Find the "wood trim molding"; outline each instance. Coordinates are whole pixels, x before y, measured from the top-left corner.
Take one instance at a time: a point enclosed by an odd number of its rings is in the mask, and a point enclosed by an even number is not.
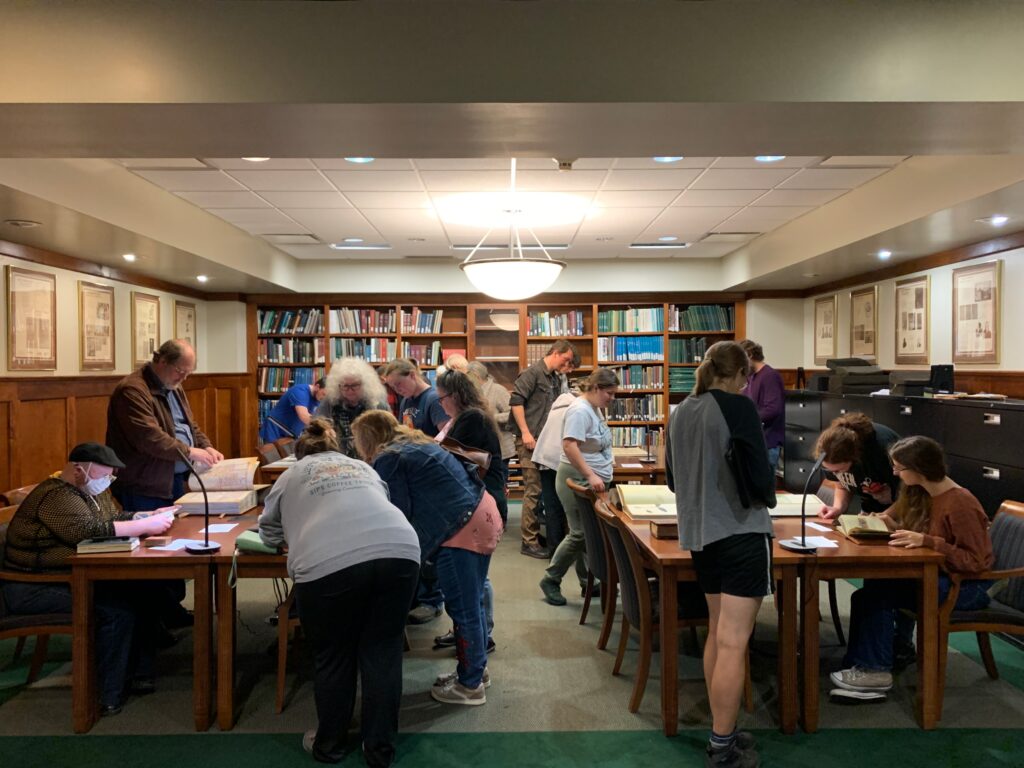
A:
[[[334,293],[248,294],[243,297],[246,302],[251,304],[272,306],[304,306],[320,304],[329,305],[347,304],[356,305],[471,305],[481,304],[514,307],[529,305],[557,305],[605,303],[611,305],[681,303],[724,303],[744,301],[746,295],[741,292],[724,292],[704,291],[700,292],[629,292],[617,293],[607,302],[600,299],[609,294],[597,292],[589,293],[541,294],[524,301],[504,302],[489,298],[479,293],[364,293],[356,294]]]

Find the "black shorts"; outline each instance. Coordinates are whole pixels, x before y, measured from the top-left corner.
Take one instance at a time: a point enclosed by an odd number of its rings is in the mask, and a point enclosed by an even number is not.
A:
[[[733,535],[706,545],[702,551],[691,552],[700,587],[705,594],[726,594],[741,597],[763,597],[773,593],[771,550],[771,539],[767,534],[747,533]]]

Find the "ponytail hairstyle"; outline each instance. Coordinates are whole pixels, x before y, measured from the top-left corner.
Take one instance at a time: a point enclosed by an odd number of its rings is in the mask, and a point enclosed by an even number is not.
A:
[[[390,411],[370,410],[363,413],[352,422],[351,427],[353,438],[357,451],[364,461],[371,463],[377,455],[390,446],[404,443],[419,444],[431,444],[435,442],[419,430],[401,425]]]
[[[889,455],[892,462],[921,475],[930,482],[939,482],[947,476],[947,467],[942,447],[935,441],[930,438],[922,436],[911,436],[898,441],[890,448]],[[891,515],[905,529],[924,533],[929,527],[932,498],[922,486],[907,486],[903,485]]]
[[[612,369],[604,368],[597,368],[583,380],[579,384],[580,391],[585,393],[597,390],[606,389],[617,388],[620,384],[618,377]]]
[[[861,459],[864,446],[868,440],[873,439],[875,432],[872,420],[863,413],[853,412],[838,417],[831,422],[830,426],[821,433],[815,445],[815,457],[824,456],[826,461],[832,464],[839,464],[849,462],[855,463]]]
[[[717,380],[730,380],[741,372],[745,373],[749,372],[750,360],[741,345],[733,341],[720,341],[708,348],[701,363],[698,367],[696,373],[696,381],[692,394],[699,395],[708,391]]]
[[[295,448],[296,459],[300,460],[307,456],[329,451],[340,452],[340,448],[334,425],[331,420],[321,417],[312,419],[298,439]]]

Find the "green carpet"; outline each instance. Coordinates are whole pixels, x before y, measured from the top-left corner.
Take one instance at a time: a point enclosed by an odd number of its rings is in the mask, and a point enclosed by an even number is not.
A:
[[[412,768],[471,766],[493,768],[518,768],[522,766],[669,766],[683,768],[703,766],[704,733],[692,732],[670,740],[655,732],[616,732],[445,734],[420,734],[400,737],[397,765]],[[1024,732],[1017,730],[963,730],[926,732],[902,730],[832,730],[813,735],[782,736],[776,732],[759,732],[763,765],[791,768],[846,768],[893,765],[898,759],[902,768],[962,768],[966,766],[1024,766]],[[216,735],[75,737],[40,738],[10,737],[0,739],[0,753],[18,768],[49,768],[66,765],[78,768],[109,768],[113,763],[145,765],[149,768],[179,768],[183,765],[244,766],[248,768],[282,768],[312,765],[311,758],[301,751],[299,735],[220,734]],[[359,755],[349,755],[343,766],[365,766]]]

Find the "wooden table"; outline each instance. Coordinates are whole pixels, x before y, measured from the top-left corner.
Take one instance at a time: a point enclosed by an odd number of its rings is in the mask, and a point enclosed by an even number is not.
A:
[[[211,703],[212,658],[211,591],[212,561],[209,555],[191,555],[184,551],[160,551],[141,547],[131,552],[76,555],[70,559],[72,574],[73,630],[72,665],[73,728],[76,733],[88,732],[98,718],[98,701],[95,654],[94,582],[112,580],[139,580],[192,579],[194,583],[193,713],[196,731],[208,730],[212,720]],[[202,539],[200,531],[204,526],[202,516],[179,517],[167,533],[175,538]],[[212,540],[223,542],[225,535],[210,535]]]
[[[642,461],[643,456],[627,456],[615,455],[613,450],[613,480],[617,483],[639,482],[643,484],[666,484],[666,477],[664,459],[664,446],[658,446],[653,453],[655,462]],[[624,465],[641,465],[639,466],[626,466]]]

